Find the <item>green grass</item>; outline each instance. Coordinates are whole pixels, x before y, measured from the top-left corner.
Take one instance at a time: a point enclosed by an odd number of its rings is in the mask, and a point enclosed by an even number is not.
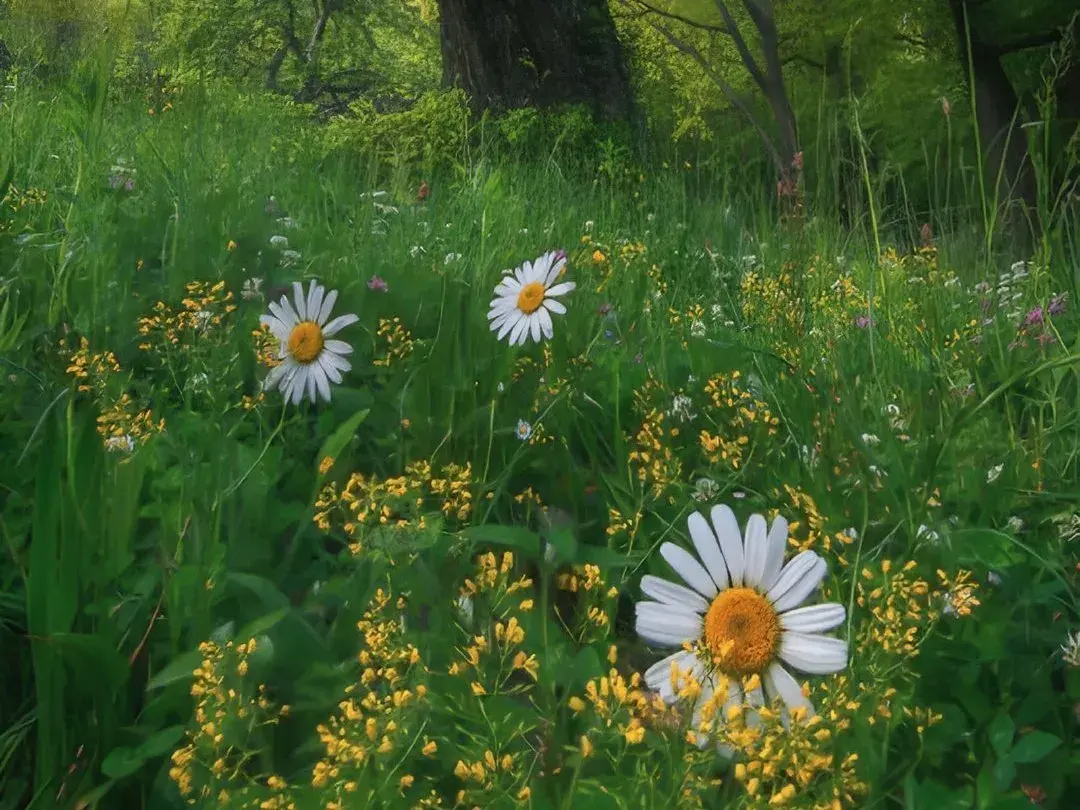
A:
[[[64,92],[6,91],[1,145],[12,191],[0,217],[0,326],[3,561],[0,565],[0,807],[183,807],[168,762],[173,750],[213,739],[193,720],[192,670],[207,669],[197,645],[214,638],[228,664],[211,661],[244,699],[260,683],[289,716],[264,727],[225,701],[225,742],[245,764],[196,803],[214,807],[220,789],[250,807],[284,794],[299,807],[328,807],[331,787],[311,787],[313,766],[326,754],[316,732],[360,677],[361,619],[377,587],[408,596],[403,625],[431,672],[411,668],[403,684],[428,686],[428,702],[402,712],[392,749],[355,768],[354,806],[413,806],[433,788],[449,807],[463,782],[454,766],[510,752],[515,762],[468,806],[598,807],[761,806],[796,774],[764,778],[755,798],[732,766],[651,725],[641,744],[626,744],[627,709],[612,724],[567,702],[606,672],[610,644],[625,678],[660,657],[635,638],[633,617],[642,573],[670,575],[656,551],[664,539],[687,543],[686,515],[715,503],[731,503],[739,517],[779,509],[830,565],[825,597],[847,605],[848,678],[809,677],[818,706],[832,706],[823,684],[858,702],[824,722],[834,736],[812,750],[836,757],[796,792],[793,806],[823,806],[860,780],[849,806],[1020,808],[1034,785],[1058,808],[1080,789],[1075,707],[1080,704],[1080,673],[1058,651],[1080,619],[1076,578],[1077,450],[1076,223],[1058,210],[1026,275],[1011,283],[1007,302],[975,290],[984,279],[994,288],[1015,257],[986,253],[980,206],[970,176],[951,164],[950,231],[938,235],[936,252],[912,254],[919,221],[872,176],[876,232],[860,214],[850,230],[819,206],[803,228],[772,225],[765,193],[732,170],[661,169],[593,183],[570,158],[525,162],[476,153],[436,176],[331,150],[300,110],[197,86],[151,117],[139,102],[107,101],[104,87],[74,85]],[[263,375],[251,341],[266,299],[243,299],[244,280],[261,278],[263,291],[312,277],[341,292],[337,310],[361,316],[342,336],[354,346],[353,370],[328,404],[283,407],[277,391],[246,411]],[[512,608],[541,667],[535,687],[520,670],[497,694],[475,697],[467,679],[444,674],[470,643],[452,606],[476,554],[492,548],[516,552],[515,576],[530,575],[533,610],[476,599],[474,633]],[[360,529],[362,551],[353,553],[337,516],[324,531],[313,521],[324,483],[399,476],[411,462],[468,466],[469,515],[442,514],[439,493],[424,496],[425,527]],[[576,288],[546,350],[509,348],[487,331],[485,313],[501,271],[563,246]],[[184,330],[174,345],[139,336],[138,324],[160,301],[176,309],[194,282],[223,283],[237,307],[207,331]],[[106,450],[96,420],[124,392],[166,425],[130,454]],[[97,392],[79,392],[65,357],[81,340],[119,363]],[[919,618],[875,621],[870,591],[879,585],[923,606]],[[592,561],[619,596],[569,595],[559,578]],[[967,570],[980,603],[968,616],[938,616],[950,591]],[[1018,319],[1064,292],[1073,299],[1016,347]],[[380,320],[400,318],[412,351],[388,364]],[[899,654],[881,642],[910,620],[919,655]],[[702,429],[737,447],[738,465],[701,450]],[[705,384],[718,375],[744,399],[712,404]],[[109,188],[118,156],[136,169],[132,191]],[[696,419],[659,418],[679,394],[690,397]],[[285,268],[273,236],[283,234],[302,259]],[[909,560],[928,593],[895,577]],[[520,442],[519,418],[549,441]],[[744,738],[746,763],[771,760]],[[899,249],[899,258],[875,256],[875,239]],[[715,482],[706,503],[693,499],[703,477]],[[585,609],[600,606],[609,624],[589,624]],[[513,497],[530,488],[551,511]],[[383,211],[363,194],[387,190]],[[414,200],[422,179],[432,183],[429,199]],[[259,640],[251,655],[225,644]],[[595,752],[581,758],[583,733]]]

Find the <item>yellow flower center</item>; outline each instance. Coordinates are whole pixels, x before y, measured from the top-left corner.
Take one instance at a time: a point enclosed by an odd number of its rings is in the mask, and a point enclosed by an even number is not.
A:
[[[517,306],[519,310],[526,314],[530,314],[539,308],[544,299],[546,291],[544,285],[539,282],[533,282],[523,286],[519,293],[517,301]]]
[[[324,337],[321,328],[313,321],[303,321],[295,326],[290,333],[287,346],[289,354],[299,363],[310,364],[318,358],[324,346]]]
[[[772,660],[780,639],[780,626],[776,611],[765,597],[752,588],[729,588],[718,595],[708,610],[705,619],[704,641],[718,667],[727,675],[739,677],[762,672]]]

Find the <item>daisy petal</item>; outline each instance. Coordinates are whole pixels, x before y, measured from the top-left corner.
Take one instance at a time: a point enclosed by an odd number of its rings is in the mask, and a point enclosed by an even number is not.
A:
[[[344,381],[341,373],[329,359],[336,356],[331,353],[325,352],[319,355],[318,362],[319,366],[329,381],[335,384],[340,384]],[[328,401],[330,396],[327,396]]]
[[[553,286],[545,291],[546,297],[557,297],[569,292],[576,288],[576,282],[564,282]]]
[[[327,340],[324,344],[324,350],[339,355],[347,355],[352,353],[353,347],[346,342],[339,340]]]
[[[740,529],[736,517],[730,508],[725,505],[717,505],[712,508],[710,515],[717,538],[726,563],[731,584],[736,587],[742,585],[745,565],[744,553]]]
[[[773,662],[765,673],[764,682],[770,697],[780,697],[787,709],[782,716],[785,727],[789,724],[790,710],[801,708],[805,710],[803,721],[809,720],[815,713],[812,703],[804,695],[801,686],[789,672],[779,663]]]
[[[702,620],[699,615],[678,609],[672,606],[654,602],[640,602],[635,605],[636,615],[635,629],[639,636],[648,643],[657,646],[679,646],[700,637],[702,630]]]
[[[554,299],[546,298],[541,307],[555,314],[565,314],[567,310],[564,304]]]
[[[320,326],[324,326],[328,320],[338,296],[338,290],[331,290],[325,296],[322,302],[316,321]]]
[[[541,325],[539,316],[535,312],[529,316],[531,338],[535,342],[539,342],[541,337]]]
[[[268,306],[271,313],[279,319],[286,329],[290,329],[298,323],[298,319],[295,312],[284,296],[279,303],[271,301]]]
[[[706,570],[688,551],[670,542],[665,542],[660,549],[661,555],[665,560],[687,584],[707,599],[712,599],[717,595],[718,589]]]
[[[698,679],[703,672],[703,666],[693,651],[681,650],[660,660],[648,668],[644,674],[644,679],[647,686],[654,691],[658,692],[667,704],[675,701],[675,693],[671,686],[672,664],[676,665],[680,678],[690,675]]]
[[[715,535],[703,516],[694,511],[688,518],[687,525],[694,547],[718,589],[723,590],[729,587],[729,583],[726,565]]]
[[[642,592],[646,595],[660,602],[699,613],[705,613],[709,607],[709,603],[697,593],[686,587],[650,574],[643,576],[640,584]]]
[[[797,608],[781,614],[779,620],[781,628],[802,633],[818,633],[831,630],[842,624],[846,617],[846,611],[843,605],[836,603],[827,603]]]
[[[358,321],[358,316],[354,314],[345,314],[335,318],[325,325],[322,330],[325,337],[330,337],[334,335],[342,329]]]
[[[819,587],[827,572],[827,562],[815,554],[813,561],[805,570],[800,569],[789,575],[786,581],[784,571],[774,588],[777,593],[776,598],[771,600],[778,613],[785,613],[801,604]],[[787,590],[780,592],[780,585],[788,585]]]
[[[778,654],[782,660],[799,670],[808,674],[820,675],[829,674],[843,670],[847,666],[848,654],[848,646],[846,641],[828,636],[787,631],[783,633]]]
[[[709,738],[700,731],[705,704],[713,698],[716,685],[714,677],[708,677],[701,684],[701,690],[695,705],[692,715],[690,729],[695,732],[696,742],[699,748],[703,749],[707,746]],[[715,717],[713,723],[715,728]]]
[[[788,520],[778,516],[773,522],[767,537],[767,550],[765,566],[759,588],[766,593],[775,583],[783,567],[784,554],[787,543],[788,531]]]
[[[812,570],[816,561],[820,559],[816,553],[811,550],[805,550],[798,554],[785,565],[773,586],[766,593],[766,597],[774,603],[791,589],[795,583],[801,579],[806,573]]]
[[[311,374],[315,381],[319,395],[327,402],[331,402],[331,392],[327,372],[321,363],[312,369]]]
[[[316,321],[320,312],[325,288],[318,284],[312,279],[309,289],[307,301],[308,320]]]
[[[536,316],[540,323],[541,330],[545,338],[550,339],[553,337],[553,323],[550,315],[546,309],[542,307],[536,311]]]
[[[307,312],[305,296],[302,284],[302,282],[293,282],[294,300],[294,304],[300,321],[307,320]]]
[[[746,524],[744,535],[745,569],[743,579],[746,586],[751,588],[760,589],[765,570],[768,555],[767,536],[767,524],[765,518],[759,514],[752,514]]]

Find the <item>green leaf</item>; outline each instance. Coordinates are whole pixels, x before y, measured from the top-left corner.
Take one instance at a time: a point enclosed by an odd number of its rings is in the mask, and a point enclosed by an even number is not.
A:
[[[999,792],[1003,792],[1009,789],[1016,776],[1016,766],[1014,761],[1008,755],[995,762],[994,771],[995,786]]]
[[[636,564],[638,560],[638,555],[629,555],[619,551],[602,546],[583,545],[578,553],[578,562],[594,564],[600,567],[602,571],[610,569],[624,568]]]
[[[485,524],[485,525],[466,527],[460,534],[476,544],[487,544],[510,547],[518,549],[533,557],[537,557],[541,552],[541,538],[536,533],[520,527]]]
[[[230,572],[226,578],[226,583],[235,585],[247,591],[258,599],[265,608],[276,609],[289,606],[289,600],[270,580],[255,575],[236,572]]]
[[[370,413],[370,409],[364,408],[356,412],[347,420],[340,425],[322,445],[318,454],[317,461],[320,465],[324,458],[336,459],[347,446],[358,428],[365,420]],[[320,481],[326,476],[318,472],[317,476]]]
[[[163,756],[173,750],[183,737],[185,730],[183,725],[175,725],[157,732],[135,748],[121,746],[113,749],[105,758],[101,765],[102,774],[112,779],[120,779],[136,772],[149,760]]]
[[[1029,764],[1039,762],[1059,746],[1063,742],[1060,738],[1049,733],[1036,730],[1020,737],[1012,751],[1011,756],[1014,761],[1019,764]]]
[[[1013,721],[1007,713],[1002,712],[998,714],[989,726],[988,733],[990,744],[998,757],[1002,757],[1010,749],[1015,732],[1015,726]]]
[[[148,679],[146,691],[162,688],[176,682],[192,678],[194,670],[198,667],[202,659],[198,650],[194,650],[183,653],[175,658],[154,676]]]
[[[546,533],[545,539],[548,544],[553,547],[556,553],[558,563],[567,563],[572,562],[576,559],[578,548],[577,540],[572,531],[568,529],[562,528],[552,530]]]

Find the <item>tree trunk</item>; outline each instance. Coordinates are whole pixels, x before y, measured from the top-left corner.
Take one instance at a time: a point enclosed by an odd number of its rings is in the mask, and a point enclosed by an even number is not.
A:
[[[627,118],[633,114],[633,99],[625,57],[605,0],[439,0],[444,84],[464,88],[476,110],[516,108],[527,106],[547,107],[569,103],[584,103],[605,119]]]
[[[998,199],[1003,202],[1011,198],[1020,200],[1033,207],[1036,199],[1036,187],[1032,164],[1028,158],[1026,133],[1019,127],[1023,120],[1017,115],[1019,100],[1015,90],[1002,65],[1000,48],[980,39],[976,27],[965,20],[974,10],[966,0],[949,0],[956,28],[962,69],[968,80],[973,81],[977,122],[987,178],[990,183],[998,183]]]

